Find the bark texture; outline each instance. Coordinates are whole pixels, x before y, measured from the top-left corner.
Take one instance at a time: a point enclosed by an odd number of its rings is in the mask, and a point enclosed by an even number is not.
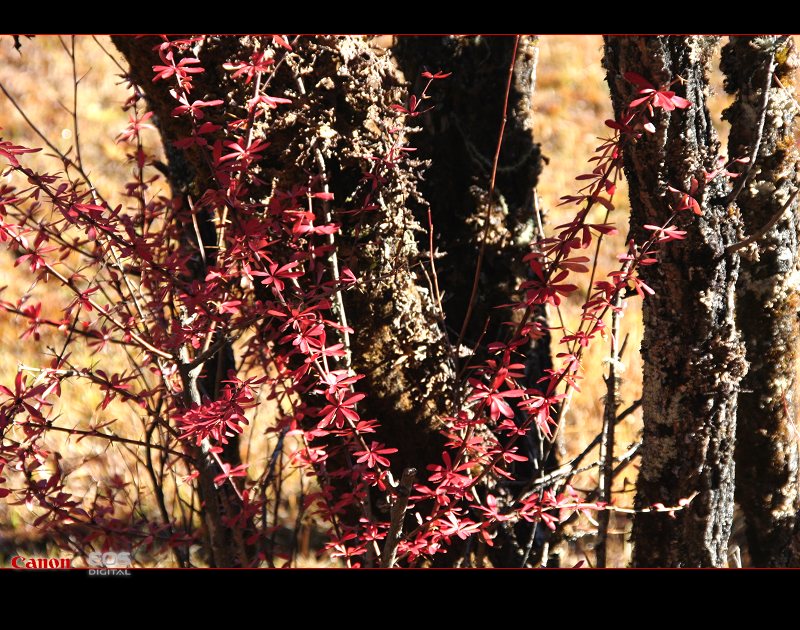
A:
[[[420,158],[430,162],[418,187],[431,207],[437,248],[443,255],[437,262],[438,281],[444,291],[443,304],[451,340],[455,344],[467,313],[477,263],[486,228],[487,205],[489,222],[486,245],[474,307],[462,343],[472,349],[479,343],[475,364],[485,359],[485,344],[509,336],[505,322],[520,318],[519,312],[497,307],[511,302],[520,283],[526,279],[526,266],[522,261],[537,233],[532,197],[545,160],[533,135],[533,103],[538,55],[537,37],[521,36],[514,61],[507,122],[498,163],[494,200],[489,200],[490,180],[505,103],[506,82],[514,51],[514,37],[399,37],[391,52],[416,94],[421,91],[427,80],[420,75],[424,70],[453,73],[448,79],[436,82],[431,91],[433,109],[423,116],[418,133],[412,138]],[[516,525],[504,525],[488,555],[495,566],[521,566],[534,533],[534,526],[524,520]],[[514,471],[517,480],[526,481],[539,476],[545,467],[555,467],[555,451],[550,444],[541,442],[535,430],[528,435],[523,445],[530,461],[516,464]],[[524,349],[527,385],[533,387],[551,364],[549,335]],[[492,490],[502,498],[510,489],[500,486]],[[527,565],[536,560],[536,553],[528,554]],[[539,528],[541,542],[547,528]],[[537,315],[546,324],[543,311]]]
[[[655,111],[656,134],[646,134],[625,149],[625,169],[630,188],[632,238],[641,243],[649,234],[642,225],[664,223],[677,199],[667,186],[689,191],[693,177],[702,184],[697,196],[702,208],[701,217],[685,211],[677,223],[688,232],[687,240],[669,243],[662,251],[659,264],[643,268],[642,279],[656,291],[644,301],[644,336],[641,350],[644,363],[643,407],[644,433],[636,503],[640,509],[658,502],[676,506],[681,499],[694,497],[688,507],[675,513],[675,519],[663,513],[642,513],[635,518],[633,531],[635,566],[725,566],[734,505],[734,450],[737,392],[746,368],[743,346],[735,327],[734,297],[740,256],[726,253],[726,247],[737,240],[736,213],[729,213],[726,201],[730,186],[724,177],[717,177],[703,187],[704,173],[715,166],[719,145],[706,105],[708,65],[716,39],[703,37],[606,37],[604,61],[615,112],[619,116],[636,94],[636,88],[622,77],[625,72],[636,72],[661,88],[680,76],[684,80],[671,88],[693,103],[687,110]]]
[[[423,70],[453,72],[452,76],[435,84],[430,103],[434,108],[424,116],[419,133],[413,138],[420,158],[431,161],[420,187],[430,205],[437,234],[437,246],[446,254],[437,264],[441,287],[446,287],[444,303],[448,324],[456,337],[465,318],[472,285],[474,268],[483,237],[491,174],[503,112],[506,84],[515,37],[400,37],[392,53],[416,93],[420,91],[427,80],[419,76]],[[486,255],[481,274],[476,303],[464,340],[471,348],[477,343],[490,319],[489,338],[499,337],[505,333],[500,324],[509,313],[495,310],[498,305],[507,303],[525,272],[521,258],[528,250],[536,229],[532,207],[533,192],[542,169],[542,155],[533,135],[533,98],[537,55],[536,38],[520,37],[508,107],[508,119],[499,160],[495,190],[496,199],[491,205]]]
[[[429,462],[438,461],[444,442],[440,417],[448,412],[452,403],[455,374],[444,331],[440,326],[433,294],[423,271],[425,258],[418,243],[426,234],[411,209],[424,203],[417,187],[421,165],[413,160],[393,171],[374,200],[379,208],[353,221],[342,215],[343,231],[337,242],[340,263],[352,269],[360,281],[356,290],[344,294],[348,322],[356,331],[351,337],[354,370],[366,375],[358,387],[369,394],[359,406],[362,417],[378,419],[382,426],[379,440],[400,450],[392,459],[397,479],[404,468],[414,466],[422,477]],[[350,209],[360,206],[369,187],[361,178],[370,167],[369,156],[385,156],[390,148],[387,131],[398,123],[389,106],[405,101],[407,87],[388,56],[379,54],[363,37],[317,37],[299,40],[286,72],[296,77],[314,77],[316,82],[305,86],[305,95],[288,80],[278,75],[270,88],[292,97],[293,107],[269,121],[269,134],[281,151],[266,174],[280,187],[288,187],[297,179],[307,180],[306,169],[324,176],[339,203]],[[325,161],[326,173],[320,172],[317,148]]]
[[[736,497],[745,517],[748,549],[752,566],[800,566],[800,548],[795,531],[800,500],[798,491],[797,396],[797,364],[800,333],[798,282],[800,278],[798,203],[796,199],[764,237],[743,252],[737,291],[737,322],[745,341],[750,368],[739,395],[736,458]],[[739,166],[745,183],[736,199],[744,224],[744,236],[752,235],[769,223],[796,191],[800,155],[795,144],[796,118],[800,110],[796,100],[794,82],[799,61],[792,37],[733,37],[723,49],[721,66],[726,75],[725,89],[737,98],[722,116],[730,122],[729,155],[733,157],[750,156],[758,146],[754,163]]]

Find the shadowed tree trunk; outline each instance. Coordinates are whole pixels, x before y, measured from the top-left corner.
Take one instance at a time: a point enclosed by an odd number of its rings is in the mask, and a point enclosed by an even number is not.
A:
[[[425,85],[422,71],[453,73],[447,80],[438,82],[432,96],[433,109],[422,117],[420,132],[412,138],[419,158],[431,161],[419,186],[431,208],[438,250],[445,255],[437,261],[438,280],[445,293],[443,298],[448,330],[454,345],[459,337],[469,308],[475,270],[484,237],[488,207],[489,228],[473,307],[461,342],[472,350],[479,342],[474,365],[486,359],[485,344],[506,338],[509,330],[502,323],[519,319],[519,312],[496,307],[510,303],[520,282],[525,281],[526,266],[522,261],[537,233],[533,194],[544,161],[533,135],[533,101],[538,53],[536,37],[521,36],[515,57],[506,125],[497,170],[494,202],[489,204],[490,181],[504,107],[507,78],[514,51],[515,36],[501,37],[399,37],[391,53],[418,94]],[[536,553],[529,554],[535,525],[524,521],[502,528],[489,555],[494,566],[520,566],[528,551],[526,565],[536,560]],[[555,467],[555,452],[551,444],[540,440],[535,429],[525,438],[525,451],[530,461],[516,464],[513,471],[518,481],[529,481],[541,475],[545,468]],[[525,348],[526,384],[532,387],[551,365],[549,335]],[[507,499],[512,489],[502,485],[492,491]],[[539,544],[549,530],[540,526]],[[537,316],[545,323],[543,311]]]
[[[633,70],[661,88],[681,76],[672,89],[693,103],[687,110],[655,111],[656,134],[646,134],[625,150],[625,169],[630,188],[632,238],[641,243],[648,236],[644,224],[661,225],[670,215],[677,199],[667,185],[689,192],[694,177],[703,189],[696,195],[702,207],[701,217],[685,211],[678,219],[679,226],[688,232],[687,238],[663,248],[659,264],[642,268],[642,279],[656,291],[643,302],[644,336],[641,349],[644,362],[643,406],[644,432],[636,505],[640,508],[659,502],[670,506],[693,496],[691,504],[671,517],[662,513],[637,514],[633,530],[635,566],[725,566],[734,505],[734,450],[736,407],[739,382],[746,370],[743,347],[734,324],[734,295],[739,266],[738,254],[726,254],[726,247],[737,241],[735,216],[729,215],[726,200],[731,188],[724,177],[717,177],[703,187],[704,172],[713,170],[720,147],[706,106],[708,65],[716,40],[708,37],[606,37],[604,62],[616,115],[620,115],[636,94],[636,88],[622,77]]]
[[[791,37],[734,37],[723,49],[721,66],[726,75],[725,89],[736,96],[736,101],[723,115],[731,123],[728,154],[732,157],[752,156],[757,146],[754,163],[738,166],[744,180],[734,180],[735,189],[742,188],[735,200],[743,217],[745,237],[757,233],[779,212],[780,218],[759,241],[743,252],[737,291],[737,322],[745,341],[750,368],[739,394],[736,459],[736,496],[745,517],[749,556],[754,566],[800,566],[800,548],[791,542],[798,522],[798,449],[796,428],[798,339],[800,335],[798,281],[800,272],[798,254],[798,201],[791,196],[798,190],[798,152],[795,144],[796,118],[800,109],[795,99],[794,78],[799,60]]]

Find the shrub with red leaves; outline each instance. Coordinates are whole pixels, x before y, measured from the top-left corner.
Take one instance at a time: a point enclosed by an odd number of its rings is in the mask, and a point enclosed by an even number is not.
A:
[[[320,551],[348,566],[422,566],[467,540],[491,547],[498,524],[523,520],[555,529],[573,513],[590,514],[607,506],[580,495],[565,483],[568,473],[518,489],[514,503],[498,502],[491,489],[498,479],[512,479],[511,464],[528,459],[518,442],[532,432],[552,441],[573,390],[578,390],[586,348],[607,336],[606,319],[630,293],[645,297],[653,291],[637,276],[641,266],[657,264],[658,247],[686,235],[674,225],[680,211],[699,213],[698,187],[677,193],[675,209],[644,243],[629,242],[616,270],[597,280],[589,251],[615,228],[608,221],[626,144],[653,130],[654,111],[690,108],[689,102],[633,73],[626,78],[641,89],[623,119],[606,122],[612,133],[597,149],[591,172],[577,177],[585,186],[563,201],[576,206],[573,218],[536,241],[526,259],[531,275],[519,288],[518,321],[508,323],[507,340],[489,345],[489,361],[462,369],[458,404],[441,421],[445,446],[438,459],[415,471],[392,468],[397,446],[374,437],[388,417],[364,418],[361,404],[371,393],[350,360],[350,338],[359,335],[358,322],[345,319],[340,295],[359,287],[358,252],[350,252],[346,267],[336,253],[344,222],[359,229],[366,214],[385,212],[380,195],[398,171],[408,167],[407,120],[425,115],[428,93],[451,74],[426,72],[423,92],[391,107],[395,119],[384,154],[365,156],[363,172],[350,200],[338,199],[318,176],[254,201],[250,189],[264,184],[264,152],[271,144],[266,112],[294,106],[293,99],[271,92],[270,76],[293,51],[293,39],[260,38],[257,52],[213,70],[251,91],[244,106],[195,92],[196,77],[209,70],[192,51],[201,38],[164,39],[157,47],[160,62],[152,67],[152,82],[168,82],[172,115],[185,123],[186,134],[170,147],[198,162],[210,175],[183,205],[155,172],[141,140],[155,122],[136,88],[127,104],[131,121],[117,140],[127,148],[133,174],[124,206],[111,207],[80,163],[65,155],[58,174],[38,173],[24,164],[31,149],[0,139],[0,157],[10,182],[0,193],[0,236],[36,282],[57,283],[64,300],[60,318],[45,317],[27,294],[0,303],[2,310],[28,321],[24,337],[38,341],[44,328],[60,331],[64,339],[45,366],[20,366],[13,386],[0,386],[0,473],[0,497],[31,506],[38,526],[74,552],[86,554],[98,546],[173,555],[179,567],[201,562],[190,553],[198,545],[206,547],[207,563],[280,567],[297,562],[296,527],[288,538],[284,480],[299,467],[295,524],[311,517],[326,524],[329,540]],[[99,483],[92,499],[73,496],[63,470],[43,479],[33,474],[49,457],[46,438],[55,431],[129,448],[157,498],[157,512],[136,512],[142,498]],[[562,332],[554,366],[535,387],[524,386],[518,348],[544,333],[532,316],[536,308],[561,305],[578,290],[577,276],[590,278],[579,329]],[[132,404],[146,429],[136,438],[117,421],[81,429],[54,411],[64,381],[77,381],[102,392],[101,410],[116,400]],[[267,413],[270,453],[241,463],[227,449],[258,413]],[[83,344],[97,352],[107,346],[122,350],[131,362],[127,370],[99,369],[94,360],[81,364],[75,351]],[[202,381],[225,347],[238,355],[213,392]],[[201,213],[214,217],[215,239],[203,241],[197,229]],[[604,222],[588,222],[596,205],[606,209]],[[227,539],[208,535],[213,526],[227,531]]]

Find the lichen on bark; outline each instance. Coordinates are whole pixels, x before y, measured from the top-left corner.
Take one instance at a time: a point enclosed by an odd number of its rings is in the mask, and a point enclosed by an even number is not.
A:
[[[455,374],[433,294],[423,270],[424,260],[418,243],[426,234],[411,209],[424,203],[417,188],[421,166],[418,160],[408,160],[391,172],[376,197],[377,209],[361,215],[357,221],[343,220],[342,236],[337,236],[340,260],[354,271],[359,280],[357,287],[344,295],[347,320],[356,331],[351,337],[354,369],[366,376],[360,384],[369,395],[361,404],[363,417],[375,417],[381,422],[380,439],[400,451],[392,458],[398,474],[406,467],[417,467],[422,475],[426,465],[437,459],[443,445],[441,417],[451,409]],[[318,37],[302,40],[290,65],[299,76],[325,77],[302,95],[294,93],[295,107],[271,123],[281,134],[285,128],[294,138],[282,154],[282,172],[274,172],[277,184],[286,185],[286,176],[316,166],[309,147],[316,143],[329,167],[328,182],[337,202],[351,210],[364,201],[365,187],[359,180],[370,167],[369,156],[385,156],[389,148],[388,131],[400,122],[389,106],[406,101],[407,87],[387,55],[378,55],[365,38]]]

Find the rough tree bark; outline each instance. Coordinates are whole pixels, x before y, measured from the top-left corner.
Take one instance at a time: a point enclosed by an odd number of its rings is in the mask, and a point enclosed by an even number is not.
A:
[[[358,385],[369,394],[360,405],[363,417],[377,417],[382,424],[380,439],[400,450],[392,459],[397,479],[405,467],[415,467],[421,477],[427,474],[426,465],[438,460],[444,444],[440,417],[447,414],[452,404],[456,370],[438,317],[436,302],[424,272],[425,259],[417,240],[427,242],[426,233],[410,209],[424,203],[418,190],[419,166],[414,161],[394,172],[378,197],[379,210],[368,214],[357,223],[345,223],[339,245],[340,257],[360,278],[358,290],[345,293],[346,318],[356,331],[351,337],[354,370],[367,376]],[[317,79],[304,97],[286,89],[302,112],[296,119],[275,119],[273,126],[298,136],[283,153],[282,164],[302,174],[302,167],[318,168],[309,148],[315,141],[328,165],[326,176],[336,198],[358,205],[364,188],[358,184],[367,166],[366,155],[383,156],[388,150],[385,130],[396,125],[396,117],[388,114],[391,105],[406,101],[407,86],[387,55],[381,55],[362,37],[317,37],[299,40],[296,59],[288,64],[293,73]],[[273,175],[282,186],[286,184],[287,173]],[[277,90],[283,85],[276,77]]]
[[[522,260],[537,234],[533,193],[544,162],[533,134],[533,101],[538,53],[536,37],[522,36],[515,57],[506,128],[498,164],[494,202],[488,200],[491,175],[505,101],[506,83],[514,49],[514,37],[446,37],[399,37],[391,51],[406,78],[419,93],[425,82],[420,73],[425,70],[453,73],[447,80],[438,83],[432,97],[433,109],[423,117],[419,131],[413,138],[418,157],[431,162],[419,187],[430,207],[436,232],[436,244],[443,256],[436,262],[440,285],[445,288],[444,307],[451,342],[456,343],[468,310],[475,269],[484,235],[488,207],[489,227],[474,307],[464,332],[463,344],[472,349],[478,344],[475,363],[483,362],[486,343],[507,337],[505,322],[519,318],[519,313],[499,306],[510,303],[527,270]],[[501,530],[489,554],[494,566],[520,566],[535,530],[533,524],[523,521]],[[547,458],[549,467],[556,465],[553,445],[540,441],[535,430],[528,435],[525,444],[529,461],[515,466],[517,480],[528,481],[541,475]],[[549,335],[525,348],[526,380],[531,387],[551,364]],[[501,498],[512,491],[508,486],[493,489]],[[535,561],[536,555],[528,553],[527,565]],[[544,312],[537,314],[544,324]]]
[[[743,180],[734,181],[735,191],[742,187],[735,200],[743,219],[745,237],[757,233],[781,211],[780,218],[759,241],[742,253],[740,275],[737,287],[737,322],[746,344],[750,369],[743,382],[738,404],[736,463],[736,497],[744,515],[750,560],[754,566],[800,566],[800,547],[795,534],[800,498],[798,491],[798,449],[796,428],[798,385],[796,376],[800,331],[798,287],[800,276],[798,201],[792,197],[798,189],[799,154],[795,144],[796,118],[800,110],[795,96],[794,75],[800,63],[792,37],[733,37],[723,49],[721,66],[726,75],[725,89],[737,98],[722,116],[731,122],[729,153],[730,157],[756,156],[752,164],[739,165]]]
[[[738,384],[746,371],[745,352],[734,323],[734,295],[740,256],[726,253],[726,247],[737,241],[736,213],[729,214],[726,199],[731,189],[724,177],[716,177],[697,194],[703,216],[683,212],[677,223],[689,233],[686,239],[663,248],[659,264],[643,268],[642,277],[656,292],[644,301],[644,336],[641,349],[644,362],[643,408],[644,432],[636,505],[641,508],[658,502],[676,506],[681,499],[695,497],[687,508],[676,512],[674,519],[663,513],[638,514],[633,524],[634,561],[635,566],[725,566],[734,505],[734,448]],[[713,170],[720,147],[706,106],[708,65],[716,40],[705,37],[606,37],[604,61],[616,115],[620,115],[637,92],[623,77],[624,72],[635,71],[660,87],[679,77],[683,80],[672,88],[693,103],[687,110],[657,111],[654,119],[657,129],[626,148],[624,158],[631,199],[631,237],[641,243],[646,237],[645,224],[661,225],[670,215],[677,197],[666,186],[689,191],[692,178],[704,183],[704,172]]]

